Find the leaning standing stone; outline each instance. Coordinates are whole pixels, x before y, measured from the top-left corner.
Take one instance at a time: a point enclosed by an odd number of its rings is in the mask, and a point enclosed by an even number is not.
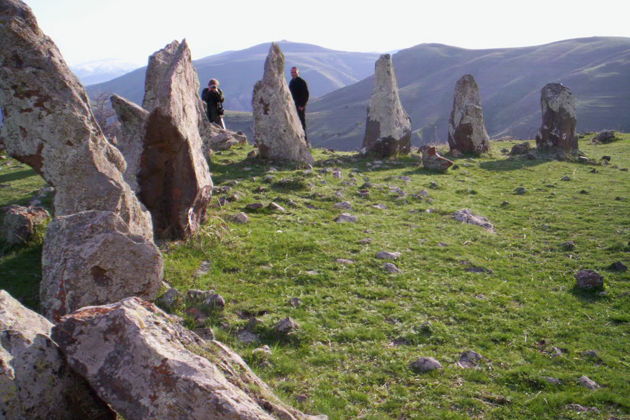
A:
[[[576,134],[576,107],[575,100],[570,89],[559,83],[550,83],[543,87],[541,91],[541,101],[542,123],[536,138],[537,151],[549,153],[558,153],[562,155],[578,153],[578,142]]]
[[[285,78],[284,71],[285,60],[282,52],[277,44],[272,43],[265,63],[263,79],[257,82],[254,87],[252,102],[254,121],[254,138],[261,158],[291,161],[304,164],[312,164],[314,161],[308,148],[304,131],[300,121]]]
[[[53,324],[38,314],[24,307],[4,290],[0,290],[0,419],[83,419],[114,420],[116,416],[90,389],[87,383],[70,369],[57,345],[50,337]]]
[[[453,106],[449,121],[448,140],[451,151],[457,150],[459,152],[477,154],[483,153],[489,151],[489,138],[485,126],[479,90],[478,86],[472,75],[467,74],[458,80],[455,87]]]
[[[375,62],[375,87],[368,108],[365,134],[362,147],[365,153],[382,158],[409,153],[411,146],[411,120],[402,105],[399,97],[397,81],[390,54],[384,54]]]

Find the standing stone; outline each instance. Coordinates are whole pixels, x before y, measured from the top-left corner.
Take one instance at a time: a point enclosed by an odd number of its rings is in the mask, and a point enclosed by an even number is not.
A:
[[[5,119],[0,132],[10,154],[31,166],[55,188],[55,216],[70,216],[62,223],[65,231],[78,231],[85,228],[84,217],[74,217],[77,213],[94,211],[107,214],[102,219],[115,219],[117,228],[112,234],[121,240],[96,240],[87,231],[76,239],[84,242],[68,243],[64,234],[46,233],[44,248],[64,257],[53,262],[56,270],[44,270],[39,292],[45,296],[49,290],[65,290],[65,273],[72,272],[83,277],[72,280],[84,284],[84,290],[89,290],[96,279],[91,272],[101,266],[96,262],[77,271],[72,268],[86,259],[82,255],[107,256],[109,266],[116,266],[115,273],[136,272],[135,277],[112,277],[110,272],[100,287],[107,290],[108,284],[124,284],[126,297],[141,290],[144,297],[151,298],[161,282],[162,272],[162,257],[153,243],[153,230],[150,215],[142,206],[123,177],[126,165],[121,153],[106,140],[92,113],[85,90],[68,68],[54,43],[41,32],[29,7],[18,0],[3,0],[0,7],[0,101]],[[152,256],[143,260],[146,264],[141,267],[118,248],[120,241],[134,243],[138,253]],[[43,310],[49,314],[73,306],[65,301],[67,294],[59,293],[53,307],[48,308],[49,301],[42,300]],[[109,292],[102,290],[102,296],[109,296]],[[82,304],[92,303],[85,299]]]
[[[124,98],[114,94],[110,99],[113,108],[121,124],[121,135],[118,139],[116,146],[125,158],[127,166],[123,176],[125,180],[136,194],[139,192],[139,187],[137,182],[137,178],[140,167],[140,160],[143,148],[143,141],[146,130],[146,123],[148,119],[149,112],[136,104]]]
[[[277,43],[272,43],[265,64],[263,79],[257,82],[254,87],[252,103],[254,122],[254,139],[259,151],[260,158],[291,161],[303,164],[310,164],[314,162],[306,142],[306,138],[284,75],[285,58]]]
[[[489,137],[485,126],[478,85],[472,75],[468,74],[462,77],[456,82],[454,94],[453,108],[449,118],[448,141],[450,147],[451,153],[455,153],[454,150],[464,153],[475,154],[480,154],[489,151]]]
[[[573,154],[577,153],[578,149],[578,140],[576,134],[576,107],[575,100],[570,89],[559,83],[549,83],[542,88],[541,93],[542,124],[536,137],[536,143],[538,151],[548,153],[559,153],[560,155]]]
[[[52,320],[56,320],[61,316],[84,306],[110,303],[129,296],[140,296],[146,299],[155,299],[160,289],[163,270],[163,263],[159,250],[152,241],[129,232],[126,224],[117,216],[111,212],[87,211],[68,216],[62,216],[55,219],[49,224],[42,254],[43,281],[40,290],[40,298],[45,316]]]
[[[109,403],[119,414],[129,419],[221,419],[225,420],[248,419],[304,419],[312,418],[282,403],[272,392],[249,368],[240,357],[218,341],[207,341],[171,320],[168,315],[153,305],[138,298],[129,298],[111,305],[84,308],[63,318],[53,329],[53,339],[58,343],[73,368],[88,380],[98,395]]]
[[[53,324],[38,314],[24,307],[4,290],[0,290],[0,419],[96,419],[100,420],[115,419],[116,415],[99,398],[95,396],[84,379],[75,374],[69,367],[58,347],[50,337]]]
[[[363,152],[380,158],[384,158],[409,153],[411,146],[411,121],[403,107],[399,98],[397,81],[393,66],[391,54],[384,54],[375,62],[375,87],[367,111],[366,129],[362,147]]]
[[[152,227],[149,215],[142,207],[122,176],[126,163],[118,150],[107,141],[93,115],[84,89],[67,66],[56,46],[40,29],[29,7],[18,0],[5,0],[0,9],[0,95],[0,102],[3,106],[4,124],[0,130],[0,135],[4,140],[9,154],[32,167],[56,190],[54,203],[55,215],[66,215],[87,210],[102,210],[115,212],[128,224],[132,233],[152,238]]]
[[[211,198],[212,182],[206,160],[202,151],[202,142],[199,132],[198,95],[199,83],[192,64],[190,50],[185,40],[181,44],[175,41],[151,57],[147,71],[147,81],[144,108],[150,111],[146,124],[146,130],[138,175],[139,197],[151,212],[157,237],[172,239],[186,238],[198,231],[206,215],[206,208]]]

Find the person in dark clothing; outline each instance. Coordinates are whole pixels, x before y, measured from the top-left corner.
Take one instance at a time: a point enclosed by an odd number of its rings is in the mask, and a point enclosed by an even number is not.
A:
[[[222,117],[224,113],[223,105],[224,99],[223,91],[219,87],[219,82],[215,79],[209,79],[208,87],[203,89],[202,94],[202,100],[207,104],[207,116],[210,122],[216,124],[225,129],[225,126]]]
[[[291,67],[291,74],[292,78],[289,84],[289,88],[296,106],[297,112],[304,130],[306,136],[305,108],[309,98],[309,93],[307,83],[299,75],[299,69],[296,67]]]

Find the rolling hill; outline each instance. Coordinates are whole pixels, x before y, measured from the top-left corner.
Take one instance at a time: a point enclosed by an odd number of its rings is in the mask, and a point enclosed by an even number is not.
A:
[[[591,131],[605,129],[630,131],[630,38],[595,37],[567,40],[533,47],[477,50],[470,50],[438,44],[421,44],[394,54],[393,59],[398,79],[401,99],[412,120],[415,144],[446,141],[448,118],[451,110],[455,81],[468,72],[475,77],[480,88],[486,123],[489,134],[493,137],[533,138],[540,123],[540,89],[548,82],[560,82],[572,89],[577,101],[578,131]],[[313,144],[343,150],[352,150],[360,148],[365,128],[366,108],[373,89],[373,75],[366,79],[328,94],[311,102],[309,109],[309,137]]]
[[[309,44],[281,41],[279,43],[286,57],[287,78],[290,78],[289,69],[294,65],[300,67],[302,76],[308,80],[312,96],[317,97],[359,81],[369,76],[373,71],[373,64],[377,57],[378,53],[364,53],[336,51]],[[218,78],[226,95],[225,109],[239,111],[251,111],[251,97],[254,84],[262,78],[264,63],[271,43],[263,43],[244,50],[230,51],[193,61],[203,88],[211,77]],[[144,79],[146,66],[107,82],[86,87],[92,99],[102,93],[115,93],[141,104],[144,93]]]

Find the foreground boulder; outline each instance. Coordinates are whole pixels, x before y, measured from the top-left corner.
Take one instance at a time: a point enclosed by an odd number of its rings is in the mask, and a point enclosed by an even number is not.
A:
[[[254,87],[252,102],[254,121],[254,139],[259,151],[259,156],[266,159],[283,160],[304,164],[312,164],[314,161],[308,148],[305,135],[286,81],[284,71],[285,57],[277,44],[272,43],[265,63],[263,79],[257,82]]]
[[[476,154],[480,154],[489,151],[489,137],[485,126],[478,85],[472,75],[468,74],[462,77],[456,82],[454,94],[453,107],[449,118],[448,141],[452,154],[456,150],[461,153]]]
[[[115,212],[128,224],[131,232],[149,238],[153,236],[150,216],[142,207],[122,176],[125,166],[124,158],[106,139],[92,114],[85,90],[67,66],[56,46],[40,29],[29,7],[18,0],[5,0],[0,10],[0,102],[3,108],[4,124],[0,130],[0,136],[4,139],[8,153],[34,169],[56,190],[54,202],[55,215],[66,215],[87,210],[102,210]]]
[[[45,239],[42,260],[43,279],[40,288],[40,298],[44,313],[49,319],[56,320],[61,316],[84,306],[108,303],[130,296],[140,296],[146,299],[156,299],[159,290],[163,273],[163,264],[159,250],[152,242],[141,236],[131,234],[126,224],[117,216],[111,212],[89,211],[56,218],[49,224]]]
[[[362,147],[363,152],[377,157],[384,158],[409,153],[411,146],[411,120],[403,108],[399,97],[397,81],[390,54],[384,54],[375,62],[375,87],[368,107],[365,134]]]
[[[172,321],[169,316],[153,305],[138,298],[129,298],[111,305],[85,308],[64,317],[53,329],[53,338],[60,346],[72,367],[87,379],[97,393],[126,419],[305,419],[310,417],[282,403],[236,354],[217,341],[206,342],[195,334]]]
[[[6,206],[3,212],[3,222],[0,231],[0,239],[3,239],[10,246],[23,244],[34,238],[36,226],[43,224],[50,216],[44,208],[40,207],[27,207],[16,205]]]
[[[548,83],[541,91],[541,101],[542,123],[536,138],[536,143],[538,151],[546,153],[557,153],[563,156],[578,153],[578,140],[576,134],[576,107],[575,100],[570,89],[559,83]]]
[[[44,247],[59,257],[48,262],[55,265],[55,270],[44,270],[40,293],[46,295],[52,290],[62,290],[55,296],[59,301],[54,308],[47,308],[48,300],[41,301],[46,314],[57,313],[64,308],[74,308],[74,303],[64,301],[69,297],[66,280],[70,272],[82,278],[72,278],[73,282],[83,284],[83,290],[89,290],[99,277],[92,274],[93,267],[100,267],[96,261],[80,270],[75,268],[84,255],[105,256],[109,264],[116,267],[98,287],[101,296],[113,296],[120,293],[106,290],[109,284],[126,284],[125,296],[133,295],[139,290],[144,290],[143,296],[150,297],[161,282],[162,259],[153,242],[153,230],[150,215],[142,206],[123,177],[126,164],[120,152],[107,141],[93,115],[84,89],[68,68],[54,43],[41,32],[29,7],[17,0],[4,0],[0,8],[0,102],[3,108],[4,122],[0,132],[10,154],[33,167],[55,190],[54,208],[56,216],[69,216],[61,223],[65,232],[95,227],[95,223],[86,224],[83,216],[72,217],[81,212],[107,213],[101,220],[116,220],[116,230],[108,238],[116,237],[116,241],[95,239],[88,230],[73,238],[84,242],[69,242],[58,234],[46,234]],[[137,253],[152,256],[143,260],[147,264],[141,267],[118,248],[121,242],[133,242]],[[135,273],[135,277],[111,277],[113,273]],[[93,303],[86,299],[81,299],[81,305]]]
[[[210,200],[212,191],[212,182],[206,160],[202,151],[202,141],[199,133],[198,96],[199,84],[191,59],[190,50],[185,40],[181,44],[175,41],[153,55],[149,63],[146,80],[147,86],[143,105],[150,113],[147,120],[138,176],[139,194],[141,200],[152,213],[156,237],[171,239],[181,239],[189,237],[198,231],[206,216],[206,208]]]
[[[53,325],[43,317],[23,306],[5,291],[0,289],[0,418],[5,419],[115,419],[115,414],[99,398],[95,396],[84,379],[75,374],[69,367],[58,347],[50,337]]]

